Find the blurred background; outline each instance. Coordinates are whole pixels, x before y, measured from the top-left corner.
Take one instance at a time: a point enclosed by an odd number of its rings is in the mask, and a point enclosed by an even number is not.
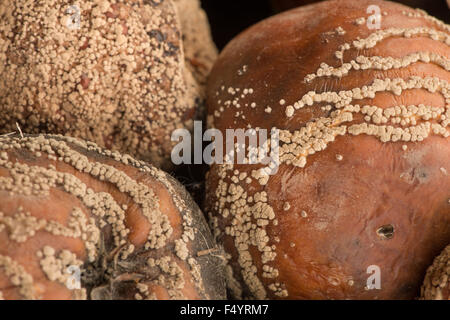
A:
[[[208,14],[214,39],[220,50],[235,36],[248,27],[274,14],[296,7],[320,1],[321,0],[243,0],[239,1],[233,0],[201,0],[203,7]],[[399,2],[415,8],[420,8],[424,10],[447,23],[450,23],[450,9],[448,8],[446,0],[393,0],[393,2]]]

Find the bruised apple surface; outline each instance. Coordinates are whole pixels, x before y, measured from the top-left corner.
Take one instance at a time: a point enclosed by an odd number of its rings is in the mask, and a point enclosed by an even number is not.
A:
[[[72,138],[48,135],[0,137],[0,298],[5,299],[139,299],[225,299],[225,292],[222,253],[217,249],[201,212],[181,185],[166,173],[148,164],[135,160],[130,156],[101,149],[96,144]]]
[[[258,23],[235,38],[222,52],[211,73],[207,88],[208,124],[222,132],[229,129],[279,129],[279,167],[276,175],[267,174],[262,165],[234,164],[213,164],[207,178],[206,210],[210,217],[215,236],[226,249],[228,285],[235,298],[316,299],[410,299],[418,297],[427,267],[450,241],[450,84],[450,26],[420,11],[387,1],[327,1],[291,10]],[[379,5],[381,18],[379,29],[368,28],[366,8],[370,5]],[[374,278],[379,280],[380,287],[372,288]]]

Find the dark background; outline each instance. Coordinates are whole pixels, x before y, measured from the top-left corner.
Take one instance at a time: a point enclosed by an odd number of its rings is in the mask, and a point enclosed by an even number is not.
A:
[[[201,0],[203,7],[208,15],[212,30],[213,37],[219,49],[221,49],[235,36],[248,27],[278,12],[304,4],[318,2],[318,0],[222,0]],[[424,10],[447,23],[450,23],[450,13],[445,0],[397,0],[397,2],[405,4],[415,8],[420,8]]]

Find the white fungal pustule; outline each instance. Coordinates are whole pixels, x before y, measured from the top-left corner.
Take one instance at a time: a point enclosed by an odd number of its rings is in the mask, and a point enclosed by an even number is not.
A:
[[[279,160],[280,174],[264,175],[258,166],[235,164],[214,164],[209,172],[206,207],[216,238],[224,243],[229,256],[228,283],[236,297],[269,298],[290,298],[290,290],[316,290],[322,276],[318,270],[322,268],[336,274],[326,280],[328,286],[343,288],[350,291],[358,287],[355,276],[345,266],[341,269],[328,263],[333,259],[328,256],[319,262],[311,258],[311,245],[285,238],[285,231],[308,225],[302,231],[317,233],[319,239],[332,228],[346,207],[361,197],[349,187],[346,179],[359,181],[359,172],[348,172],[344,175],[329,174],[348,188],[337,188],[331,178],[310,182],[319,166],[332,163],[328,168],[355,166],[359,162],[346,152],[358,148],[356,141],[378,146],[394,159],[391,167],[379,169],[390,172],[391,168],[403,165],[404,157],[418,157],[419,149],[432,141],[448,141],[450,134],[450,56],[446,50],[450,45],[450,27],[422,12],[404,13],[383,7],[383,17],[388,27],[372,30],[366,29],[365,6],[350,1],[344,5],[350,7],[351,19],[337,21],[334,25],[324,17],[322,6],[316,21],[319,26],[312,36],[299,31],[308,29],[305,16],[313,19],[313,8],[288,12],[266,24],[262,23],[250,29],[231,43],[222,55],[220,65],[210,76],[213,90],[220,94],[211,97],[210,112],[216,118],[213,127],[223,129],[236,128],[238,124],[251,128],[279,129]],[[294,273],[296,263],[311,270],[301,269],[306,280],[309,270],[314,283],[310,288],[297,288],[284,281]],[[395,41],[409,41],[419,43],[425,38],[428,44],[413,52],[399,52],[394,56],[390,54]],[[236,77],[235,59],[248,62],[248,72]],[[323,198],[332,199],[320,217],[316,210],[325,204],[313,202]],[[363,159],[364,166],[375,166],[370,159]],[[326,214],[333,216],[334,221],[321,221]],[[449,168],[432,171],[444,176]],[[241,94],[237,88],[251,88],[255,89]],[[233,73],[225,69],[224,65],[235,67]],[[227,115],[238,112],[232,121]],[[305,298],[297,292],[294,298]],[[407,20],[398,22],[399,17]],[[301,246],[307,247],[304,253]]]
[[[192,129],[194,116],[203,103],[206,77],[217,55],[209,30],[209,26],[198,0],[182,1],[96,1],[80,0],[76,3],[59,0],[28,1],[1,0],[0,8],[0,134],[16,131],[16,121],[25,133],[63,134],[92,141],[103,147],[126,153],[161,166],[169,165],[170,153],[173,144],[170,138],[173,130],[180,128]],[[79,12],[82,18],[79,22],[70,18]]]
[[[421,299],[432,300],[448,300],[450,296],[450,246],[447,246],[442,252],[439,256],[434,259],[433,263],[427,270],[424,282],[421,288]]]
[[[215,247],[203,217],[183,189],[163,172],[147,163],[135,160],[130,156],[102,149],[93,143],[62,136],[23,136],[0,137],[0,247],[4,253],[0,257],[0,273],[6,275],[12,283],[12,287],[2,294],[7,298],[45,299],[56,297],[67,299],[117,299],[121,298],[150,299],[207,299],[221,296],[220,250]],[[133,296],[119,297],[115,291],[110,291],[110,281],[118,286],[131,280],[137,285]],[[75,290],[63,291],[77,269],[81,275],[80,283]],[[210,287],[211,279],[205,280],[206,265],[214,266],[217,275]],[[148,271],[145,267],[147,258],[153,256],[159,259],[154,269]],[[208,255],[198,256],[197,251],[216,249],[215,257]],[[161,287],[167,295],[153,292],[155,287]],[[0,288],[5,285],[0,280]]]

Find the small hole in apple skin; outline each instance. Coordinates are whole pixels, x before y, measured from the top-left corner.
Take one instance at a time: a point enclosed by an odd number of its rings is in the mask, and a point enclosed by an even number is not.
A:
[[[378,236],[382,238],[383,239],[389,239],[393,238],[394,234],[394,226],[391,224],[387,224],[389,225],[380,226],[382,227],[378,228],[376,232]]]

